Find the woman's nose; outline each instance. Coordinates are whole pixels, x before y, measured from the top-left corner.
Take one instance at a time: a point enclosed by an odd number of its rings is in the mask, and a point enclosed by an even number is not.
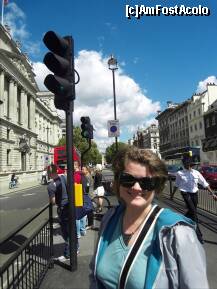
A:
[[[137,190],[141,191],[142,189],[139,183],[140,182],[135,182],[133,186],[132,187],[133,190]]]

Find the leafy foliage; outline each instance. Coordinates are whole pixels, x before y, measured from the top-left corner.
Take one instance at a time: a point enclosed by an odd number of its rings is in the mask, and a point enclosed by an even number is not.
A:
[[[116,154],[116,145],[114,142],[112,145],[106,148],[105,156],[106,160],[106,162],[110,164],[110,162],[111,164],[114,157]],[[129,145],[122,142],[118,142],[118,151],[119,151],[126,147],[127,146]]]
[[[83,162],[87,164],[90,163],[94,164],[101,163],[102,157],[97,147],[96,143],[92,140],[91,142],[92,142],[91,148],[84,156]],[[74,127],[73,132],[74,140],[73,138],[74,145],[81,153],[85,151],[88,147],[89,146],[88,141],[81,136],[81,131],[80,127]],[[66,143],[66,139],[65,137],[61,139],[60,140],[58,144],[59,145],[65,145]]]

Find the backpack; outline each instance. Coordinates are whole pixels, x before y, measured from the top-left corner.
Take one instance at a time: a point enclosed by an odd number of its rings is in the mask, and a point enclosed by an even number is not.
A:
[[[66,181],[64,176],[62,175],[59,176],[60,181],[59,181],[57,185],[55,181],[54,184],[55,188],[56,186],[55,196],[55,200],[56,204],[58,207],[62,207],[64,204],[63,205],[63,200],[65,200],[65,204],[69,203],[68,202],[68,199],[67,202],[65,197],[64,199],[62,195],[67,196],[67,200],[68,198],[66,188]]]

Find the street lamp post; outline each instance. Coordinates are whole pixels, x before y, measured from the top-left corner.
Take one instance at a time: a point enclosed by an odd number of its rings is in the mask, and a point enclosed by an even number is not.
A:
[[[115,81],[115,70],[119,69],[118,68],[117,65],[117,61],[113,56],[112,54],[108,61],[108,67],[111,71],[112,69],[113,83],[113,89],[114,105],[114,119],[117,120],[116,105],[116,98]],[[118,150],[118,145],[117,136],[115,136],[115,141],[116,153]]]

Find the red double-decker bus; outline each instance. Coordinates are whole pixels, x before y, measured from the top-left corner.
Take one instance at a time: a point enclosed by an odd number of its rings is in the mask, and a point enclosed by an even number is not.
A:
[[[58,174],[64,174],[67,168],[67,160],[66,147],[65,145],[63,146],[58,146],[54,148],[54,159],[53,163],[58,166]],[[80,152],[74,146],[73,151],[73,157],[74,161],[79,161],[80,164],[81,159]]]

